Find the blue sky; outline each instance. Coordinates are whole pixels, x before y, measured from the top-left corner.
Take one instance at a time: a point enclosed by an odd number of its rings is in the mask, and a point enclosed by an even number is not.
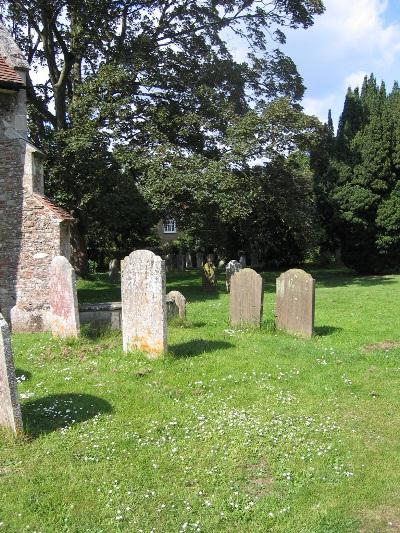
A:
[[[307,88],[303,102],[304,110],[326,122],[328,110],[331,107],[335,126],[342,110],[344,98],[347,87],[360,85],[365,74],[374,73],[378,80],[384,80],[388,89],[392,88],[394,80],[400,80],[400,0],[324,0],[326,10],[323,16],[317,17],[314,26],[306,30],[297,30],[289,32],[285,51],[295,62]]]

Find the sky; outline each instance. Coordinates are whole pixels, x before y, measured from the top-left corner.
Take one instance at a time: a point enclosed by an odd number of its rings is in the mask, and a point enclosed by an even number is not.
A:
[[[379,81],[383,80],[390,91],[395,80],[400,81],[400,0],[324,0],[326,11],[322,16],[316,17],[314,26],[306,30],[294,30],[287,34],[287,42],[284,50],[295,62],[307,88],[303,102],[305,112],[316,116],[326,123],[329,108],[331,109],[335,126],[342,111],[345,94],[348,87],[360,86],[365,75],[373,73]]]

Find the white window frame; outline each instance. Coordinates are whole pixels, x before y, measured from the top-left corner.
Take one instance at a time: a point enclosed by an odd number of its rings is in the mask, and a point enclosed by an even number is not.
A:
[[[177,229],[176,222],[174,218],[168,218],[163,221],[163,230],[164,234],[175,234],[177,233]]]

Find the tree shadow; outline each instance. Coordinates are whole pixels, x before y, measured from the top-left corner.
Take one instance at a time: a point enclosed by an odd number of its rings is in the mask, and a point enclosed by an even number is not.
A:
[[[224,341],[218,341],[198,339],[194,339],[187,342],[177,344],[169,347],[169,352],[176,358],[185,358],[197,356],[205,353],[223,349],[228,349],[234,347],[234,344]]]
[[[329,326],[317,326],[319,327],[314,327],[314,334],[317,336],[328,336],[334,333],[339,331],[343,331],[343,328],[339,327]]]
[[[23,382],[30,380],[32,376],[32,373],[26,370],[19,368],[15,368],[15,375],[18,383]]]
[[[50,395],[39,399],[26,402],[21,407],[25,430],[30,437],[35,438],[40,435],[52,432],[62,428],[67,428],[73,425],[90,419],[104,413],[111,413],[113,409],[110,403],[103,399],[92,395],[71,393],[69,394],[62,394]]]

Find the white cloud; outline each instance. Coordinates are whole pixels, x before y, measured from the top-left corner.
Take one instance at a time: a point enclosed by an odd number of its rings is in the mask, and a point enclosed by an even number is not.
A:
[[[346,75],[343,85],[344,92],[345,91],[350,87],[354,89],[357,87],[361,88],[365,76],[369,74],[364,71],[359,71],[349,74],[347,77]]]
[[[326,96],[320,98],[312,97],[305,97],[302,102],[303,109],[306,114],[315,116],[319,118],[323,123],[327,122],[328,114],[328,110],[331,109],[334,115],[336,110],[340,105],[341,102],[338,100],[338,95],[332,93]],[[343,95],[339,95],[339,100],[341,100],[342,96]]]

